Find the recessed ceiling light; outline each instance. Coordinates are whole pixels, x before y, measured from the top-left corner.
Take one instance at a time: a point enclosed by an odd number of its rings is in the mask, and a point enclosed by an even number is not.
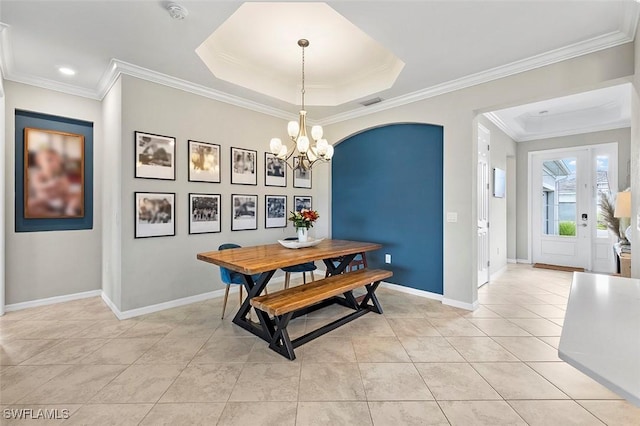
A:
[[[71,68],[67,67],[59,67],[58,69],[60,73],[61,73],[68,76],[72,76],[76,74],[76,71]]]

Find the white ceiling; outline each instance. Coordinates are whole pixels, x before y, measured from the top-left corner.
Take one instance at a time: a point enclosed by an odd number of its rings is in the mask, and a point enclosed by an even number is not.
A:
[[[621,128],[630,127],[631,107],[631,83],[625,84],[518,106],[495,111],[485,114],[489,119],[513,139],[518,142]]]
[[[305,50],[305,81],[306,105],[335,106],[391,88],[405,64],[392,53],[346,19],[325,3],[300,3],[266,2],[262,3],[245,3],[197,48],[196,52],[216,77],[293,104],[301,103],[301,49],[296,42],[302,37],[311,42]]]
[[[546,1],[529,0],[397,1],[331,1],[326,3],[406,64],[394,85],[375,94],[385,100],[369,108],[359,104],[360,99],[335,106],[308,107],[310,117],[327,123],[384,108],[544,65],[633,40],[640,4],[633,0],[577,1],[566,0]],[[196,48],[231,16],[243,3],[236,1],[178,1],[190,11],[185,21],[171,20],[162,1],[21,1],[1,0],[0,5],[0,33],[2,51],[0,57],[4,78],[100,99],[120,72],[125,73],[278,116],[287,117],[297,112],[297,105],[231,83],[215,77],[195,52]],[[63,76],[56,69],[60,66],[68,66],[78,70],[74,77]],[[301,36],[291,34],[292,40],[273,49],[289,49]],[[317,54],[330,57],[332,48]]]

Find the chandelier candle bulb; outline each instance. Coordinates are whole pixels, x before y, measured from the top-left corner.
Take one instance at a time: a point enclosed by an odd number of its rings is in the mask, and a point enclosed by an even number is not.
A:
[[[323,130],[322,126],[318,125],[314,125],[311,130],[311,132],[313,139],[317,141],[321,139],[323,135]]]
[[[334,151],[334,147],[331,145],[329,145],[328,144],[326,153],[324,157],[325,158],[327,162],[328,161],[333,157]]]
[[[297,141],[297,148],[299,152],[303,154],[306,153],[309,148],[309,140],[307,136],[300,136]]]
[[[328,145],[328,143],[326,139],[319,139],[316,144],[316,148],[318,155],[325,155],[327,151]]]
[[[281,148],[279,153],[278,156],[283,159],[286,159],[288,153],[288,149],[286,145],[283,145]]]
[[[295,138],[298,134],[300,129],[299,130],[299,126],[298,122],[294,121],[290,121],[288,124],[288,133],[291,138]]]
[[[283,147],[282,141],[278,138],[272,138],[270,142],[270,148],[271,152],[275,155],[277,155],[281,152],[281,148]]]

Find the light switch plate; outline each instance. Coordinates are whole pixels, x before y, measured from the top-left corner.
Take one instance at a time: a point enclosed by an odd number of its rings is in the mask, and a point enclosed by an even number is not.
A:
[[[457,222],[458,218],[457,212],[447,212],[446,217],[447,222],[452,223],[453,223]]]

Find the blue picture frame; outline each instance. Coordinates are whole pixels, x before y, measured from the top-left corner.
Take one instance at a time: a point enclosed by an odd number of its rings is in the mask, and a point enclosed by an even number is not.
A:
[[[15,110],[15,232],[36,232],[93,229],[93,123],[81,120],[22,110]],[[26,218],[24,209],[25,189],[24,174],[25,160],[24,156],[25,150],[25,128],[32,128],[84,135],[84,189],[83,193],[84,211],[84,217],[54,218]]]

